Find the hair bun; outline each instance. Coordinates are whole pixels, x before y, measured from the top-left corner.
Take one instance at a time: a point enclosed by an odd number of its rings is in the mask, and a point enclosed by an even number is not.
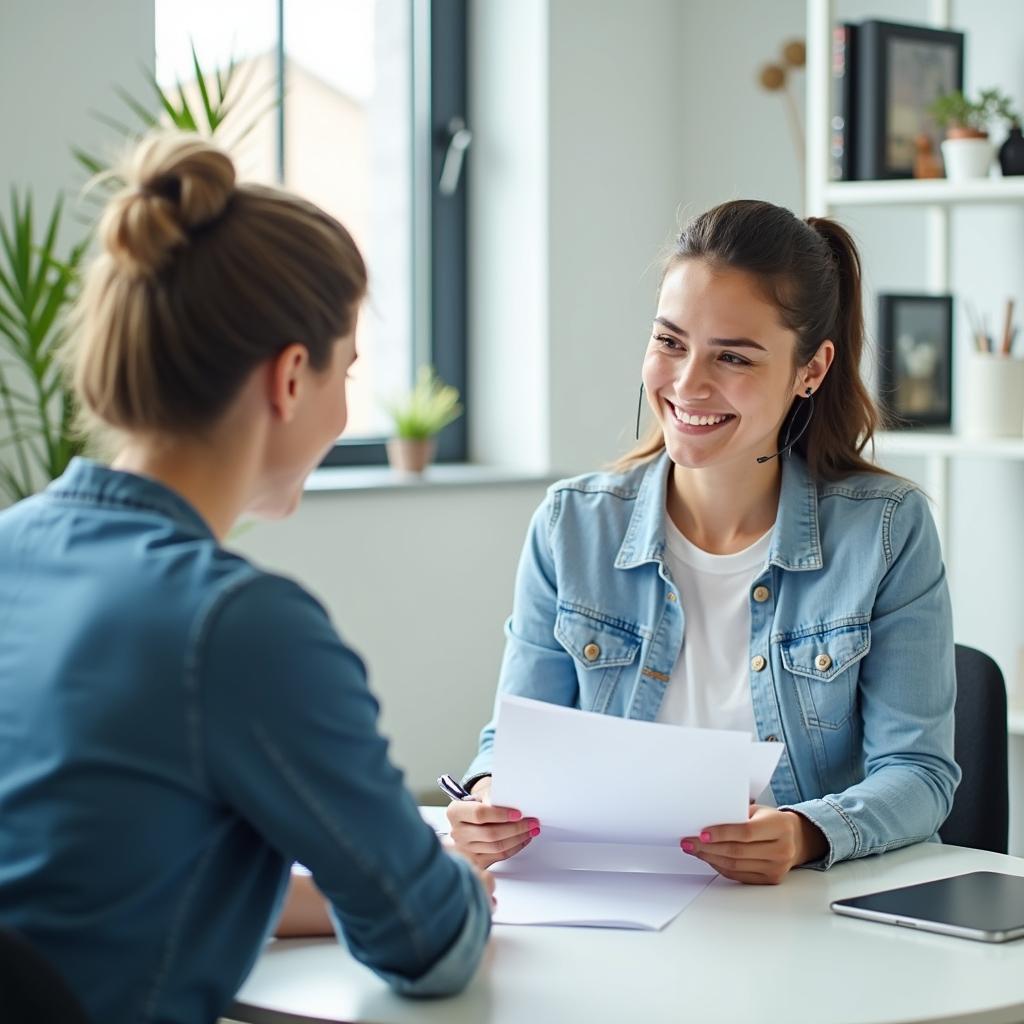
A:
[[[154,273],[167,264],[174,250],[187,244],[191,232],[215,222],[223,213],[234,191],[235,169],[228,155],[208,141],[197,136],[178,133],[166,133],[147,138],[136,148],[122,174],[127,187],[108,204],[100,225],[100,235],[107,251],[125,268],[144,274]]]

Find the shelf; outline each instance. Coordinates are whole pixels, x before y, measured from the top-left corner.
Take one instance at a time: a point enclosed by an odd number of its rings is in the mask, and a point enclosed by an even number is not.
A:
[[[1024,175],[1009,178],[993,177],[957,183],[943,179],[913,180],[830,182],[825,189],[825,200],[829,205],[844,206],[988,204],[1024,202]]]
[[[961,436],[947,432],[906,430],[880,432],[875,436],[878,456],[894,455],[931,456],[968,456],[1020,460],[1024,460],[1024,438],[973,438]]]

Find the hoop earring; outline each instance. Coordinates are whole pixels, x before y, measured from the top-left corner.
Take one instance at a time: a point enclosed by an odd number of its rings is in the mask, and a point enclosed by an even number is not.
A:
[[[635,440],[639,441],[639,430],[641,413],[644,391],[643,381],[640,386],[637,409],[635,432]]]

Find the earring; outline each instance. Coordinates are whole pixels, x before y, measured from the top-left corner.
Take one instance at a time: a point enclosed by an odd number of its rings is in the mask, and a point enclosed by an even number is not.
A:
[[[637,410],[635,432],[635,439],[639,441],[639,430],[641,410],[643,401],[644,387],[643,382],[641,382],[640,386]]]
[[[810,397],[813,392],[812,388],[808,386],[805,390],[805,397]]]

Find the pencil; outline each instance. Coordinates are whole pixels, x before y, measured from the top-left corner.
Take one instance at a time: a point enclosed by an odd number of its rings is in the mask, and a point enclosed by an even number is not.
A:
[[[1014,305],[1014,300],[1010,297],[1006,302],[1005,308],[1003,330],[1000,347],[1000,355],[1009,355],[1012,341],[1011,329]]]

